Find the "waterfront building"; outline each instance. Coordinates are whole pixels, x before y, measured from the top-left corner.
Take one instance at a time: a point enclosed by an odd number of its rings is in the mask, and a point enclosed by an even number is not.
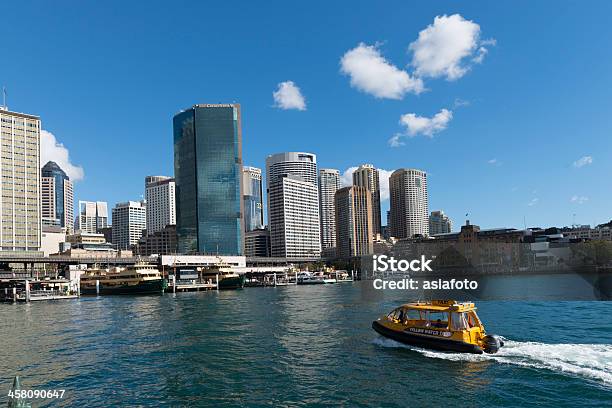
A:
[[[339,170],[335,169],[323,169],[319,169],[319,181],[318,179],[319,189],[320,219],[321,231],[321,244],[323,252],[329,253],[331,249],[336,247],[336,231],[335,210],[334,197],[336,192],[340,187],[340,177]]]
[[[245,233],[245,257],[270,257],[270,236],[269,231],[266,227],[265,229],[254,230]]]
[[[176,225],[167,225],[162,230],[149,234],[148,232],[141,237],[138,244],[138,253],[144,256],[177,254],[177,242]]]
[[[147,218],[146,223],[148,234],[153,234],[164,229],[167,225],[176,225],[175,182],[173,178],[162,176],[147,176],[145,179],[146,186],[145,193],[146,204],[147,210],[146,214]]]
[[[429,235],[432,236],[440,234],[448,233],[452,231],[452,222],[448,216],[442,211],[432,211],[429,217]]]
[[[245,232],[253,231],[262,229],[264,225],[263,196],[262,179],[262,174],[261,169],[253,167],[245,166],[242,171],[243,196],[244,206],[244,216]]]
[[[381,215],[380,190],[379,171],[371,164],[362,164],[358,169],[353,172],[353,185],[364,187],[370,191],[372,196],[372,211],[373,227],[372,231],[374,238],[377,234],[381,234]]]
[[[130,249],[137,245],[146,228],[146,205],[144,202],[128,201],[129,202],[119,203],[112,209],[112,242],[114,247],[119,250]]]
[[[316,155],[303,152],[285,152],[271,155],[266,158],[266,179],[267,183],[268,215],[271,251],[272,256],[287,257],[316,258],[320,257],[321,249],[320,222]],[[312,237],[316,231],[317,237]],[[312,218],[316,213],[316,219]]]
[[[389,180],[390,196],[390,235],[398,239],[405,238],[410,238],[416,235],[425,236],[429,235],[429,214],[427,180],[427,176],[426,172],[415,169],[398,169],[392,173]]]
[[[44,256],[48,256],[52,254],[55,254],[60,252],[64,243],[66,243],[66,228],[58,226],[50,226],[42,225],[41,244],[41,250]]]
[[[108,226],[103,228],[98,229],[98,233],[103,234],[104,238],[105,238],[106,242],[110,243],[114,242],[112,240],[112,226]]]
[[[594,240],[603,240],[612,241],[612,220],[610,222],[598,225],[594,229],[589,225],[572,226],[571,228],[566,228],[568,227],[562,229],[563,234],[568,237],[577,239]]]
[[[0,201],[0,251],[39,251],[41,246],[41,212],[40,139],[41,121],[37,116],[9,111],[4,105],[0,110],[0,157],[2,170],[0,180],[0,187],[2,194]]]
[[[269,213],[271,256],[275,257],[296,258],[319,258],[321,254],[319,204],[317,186],[313,183],[291,175],[278,176],[268,187],[270,204]]]
[[[45,164],[41,170],[41,216],[43,225],[65,227],[68,233],[72,233],[74,216],[74,195],[72,182],[63,170],[53,160]]]
[[[349,258],[373,253],[373,234],[372,207],[372,193],[365,187],[359,186],[343,187],[337,191],[335,195],[336,240],[337,244],[336,251],[336,256],[340,258]]]
[[[103,228],[108,227],[108,207],[106,202],[96,201],[98,202],[84,201],[79,201],[79,213],[76,219],[75,226],[75,231],[80,231],[88,233],[98,233]]]
[[[174,162],[176,189],[176,214],[179,253],[189,253],[231,255],[242,255],[244,251],[244,218],[242,176],[242,148],[241,113],[239,104],[204,104],[194,106],[175,115],[173,120],[174,136]]]

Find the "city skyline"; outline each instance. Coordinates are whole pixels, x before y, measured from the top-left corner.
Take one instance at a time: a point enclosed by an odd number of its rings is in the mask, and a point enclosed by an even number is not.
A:
[[[281,151],[309,151],[318,155],[320,167],[338,168],[342,174],[364,162],[381,169],[381,187],[387,174],[402,166],[427,170],[430,186],[430,208],[441,209],[459,226],[467,213],[483,227],[566,226],[574,223],[595,225],[609,221],[610,192],[598,187],[597,178],[612,171],[612,165],[604,158],[611,153],[609,126],[603,120],[609,104],[602,90],[607,88],[612,58],[598,56],[608,32],[601,19],[611,7],[603,2],[591,10],[566,4],[551,28],[544,33],[538,26],[550,8],[544,3],[530,6],[530,15],[523,16],[519,7],[464,6],[447,3],[414,7],[396,2],[383,9],[363,4],[363,10],[349,10],[338,22],[344,33],[319,22],[320,34],[309,40],[304,24],[315,23],[311,15],[319,13],[316,3],[300,24],[282,25],[288,36],[304,43],[302,56],[266,29],[246,39],[238,34],[217,37],[218,45],[198,44],[207,56],[190,61],[204,73],[196,83],[178,78],[176,69],[187,69],[186,61],[173,68],[151,50],[136,48],[132,40],[123,45],[118,39],[144,35],[161,36],[162,32],[147,24],[162,11],[153,6],[145,11],[137,31],[126,23],[137,10],[127,5],[124,17],[117,17],[117,33],[107,34],[99,26],[85,27],[57,15],[49,24],[39,24],[29,33],[9,20],[1,30],[7,38],[19,37],[27,49],[38,53],[50,63],[20,71],[18,65],[6,64],[0,79],[8,89],[8,109],[40,115],[42,122],[42,146],[58,154],[69,153],[68,169],[58,162],[75,182],[75,200],[101,199],[113,204],[142,196],[141,179],[148,174],[172,174],[171,116],[186,105],[209,101],[238,102],[243,105],[244,165],[263,168],[266,155]],[[437,73],[412,58],[421,45],[420,33],[442,23],[445,16],[478,25],[479,40],[486,52],[472,55],[478,62],[455,65],[470,69]],[[350,66],[354,58],[386,62],[392,73],[414,81],[400,81],[399,94],[363,82]],[[76,61],[65,44],[79,35],[97,41],[110,41],[121,62],[102,72],[94,65],[98,58],[113,57],[109,54],[94,55],[87,51]],[[252,58],[248,45],[266,39],[273,46],[251,67],[264,73],[254,78],[250,70],[214,62],[228,56],[224,48],[231,47],[242,58]],[[39,37],[57,38],[59,59],[34,42]],[[568,84],[562,79],[574,72],[599,79],[599,83]],[[272,10],[257,11],[248,5],[238,11],[238,20]],[[523,30],[509,30],[506,23],[520,17]],[[168,25],[183,14],[179,8],[168,11]],[[380,213],[385,214],[390,204],[383,188]],[[198,27],[183,28],[173,25],[177,35],[185,36]],[[305,68],[313,57],[320,63],[316,74]],[[390,23],[376,28],[364,23],[384,18]],[[116,180],[114,188],[99,196],[108,179]],[[322,36],[330,41],[325,50],[315,47]],[[46,31],[68,22],[68,29],[55,33]],[[214,73],[233,82],[205,80]],[[23,51],[9,43],[8,51],[19,57]],[[34,22],[46,15],[42,4],[40,12],[31,16]],[[111,11],[100,6],[95,15],[106,16]],[[224,18],[211,22],[210,28],[221,28]],[[538,52],[547,47],[554,47],[545,59]],[[339,16],[339,6],[333,5],[329,16]],[[188,37],[185,45],[176,45],[178,52],[194,42]],[[22,5],[12,4],[7,7],[17,14]],[[415,79],[417,71],[423,80],[423,90]],[[137,145],[142,155],[129,155]],[[113,121],[98,121],[99,116],[112,117]],[[212,10],[210,16],[219,16],[223,10]],[[41,150],[41,165],[49,160]],[[145,74],[133,80],[134,72]],[[150,50],[149,60],[142,55]]]

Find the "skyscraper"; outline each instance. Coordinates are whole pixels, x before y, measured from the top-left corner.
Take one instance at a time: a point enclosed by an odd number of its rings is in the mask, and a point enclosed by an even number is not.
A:
[[[271,256],[306,258],[320,257],[321,246],[319,205],[316,155],[302,152],[286,152],[268,156],[266,160],[266,170],[268,198],[268,216],[270,232]]]
[[[38,251],[41,246],[41,211],[40,138],[41,123],[38,116],[8,111],[4,106],[0,110],[0,135],[1,139],[0,150],[1,171],[0,184],[2,195],[0,202],[0,247],[2,251]]]
[[[75,230],[87,233],[99,233],[101,229],[108,227],[108,207],[106,202],[101,202],[79,201],[79,213],[76,219],[75,226]]]
[[[242,148],[241,113],[239,104],[202,104],[194,106],[175,115],[173,120],[174,136],[174,161],[176,193],[178,248],[179,253],[192,253],[230,255],[242,255],[244,251],[244,217],[242,183]]]
[[[41,209],[42,223],[45,225],[65,227],[70,234],[73,230],[74,210],[74,206],[73,185],[66,173],[54,161],[50,161],[41,169],[41,201],[42,205]]]
[[[336,229],[334,196],[340,185],[340,177],[338,169],[319,169],[319,193],[320,213],[321,235],[321,245],[323,251],[336,247]]]
[[[389,184],[390,190],[391,232],[391,236],[398,238],[410,238],[416,235],[421,235],[425,236],[429,235],[429,220],[427,180],[427,175],[424,171],[413,169],[398,169],[390,175]]]
[[[129,202],[119,203],[112,209],[112,240],[115,248],[121,250],[130,249],[137,244],[146,228],[146,206],[144,202],[127,201]]]
[[[444,211],[432,211],[429,217],[429,235],[433,236],[439,234],[450,233],[452,229],[452,222],[449,217],[445,215]]]
[[[338,257],[345,258],[354,257],[373,253],[372,212],[372,205],[371,192],[365,187],[355,186],[340,188],[335,195],[335,209],[337,244],[336,253]]]
[[[269,218],[271,255],[275,257],[296,258],[319,258],[321,253],[320,236],[319,203],[317,186],[298,177],[290,175],[277,176],[269,187],[269,200],[271,204],[269,208]]]
[[[146,176],[145,181],[146,188],[145,193],[147,212],[146,210],[147,234],[153,234],[162,230],[167,226],[176,224],[175,186],[175,182],[173,178],[162,176]]]
[[[262,175],[261,169],[258,168],[245,166],[242,172],[243,195],[244,205],[244,214],[245,232],[247,232],[262,229],[264,224],[263,202]]]
[[[381,233],[381,216],[380,193],[379,171],[371,164],[362,164],[358,169],[353,172],[353,185],[364,187],[370,191],[372,196],[372,214],[373,224],[372,231],[374,236]]]

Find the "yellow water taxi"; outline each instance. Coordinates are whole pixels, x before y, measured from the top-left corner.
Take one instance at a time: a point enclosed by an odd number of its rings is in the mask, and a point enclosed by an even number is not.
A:
[[[454,300],[434,300],[422,302],[408,303],[396,308],[387,315],[379,318],[371,324],[373,329],[383,336],[387,337],[405,344],[436,350],[480,354],[484,352],[489,354],[496,353],[504,344],[499,336],[486,334],[485,329],[477,314],[474,303],[465,302],[461,303]]]

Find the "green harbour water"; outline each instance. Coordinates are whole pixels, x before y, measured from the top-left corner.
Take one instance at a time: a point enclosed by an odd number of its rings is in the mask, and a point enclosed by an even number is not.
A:
[[[401,292],[372,297],[371,281],[327,285],[298,286],[142,296],[83,297],[77,300],[0,305],[3,350],[0,368],[0,406],[5,406],[14,375],[20,375],[23,389],[66,389],[63,399],[31,400],[33,406],[98,407],[121,406],[215,407],[224,406],[380,406],[391,407],[452,406],[523,407],[528,405],[597,407],[612,406],[612,302],[512,301],[478,301],[479,314],[489,332],[505,336],[507,345],[496,355],[451,354],[410,348],[379,336],[370,328],[373,320],[407,299]]]

